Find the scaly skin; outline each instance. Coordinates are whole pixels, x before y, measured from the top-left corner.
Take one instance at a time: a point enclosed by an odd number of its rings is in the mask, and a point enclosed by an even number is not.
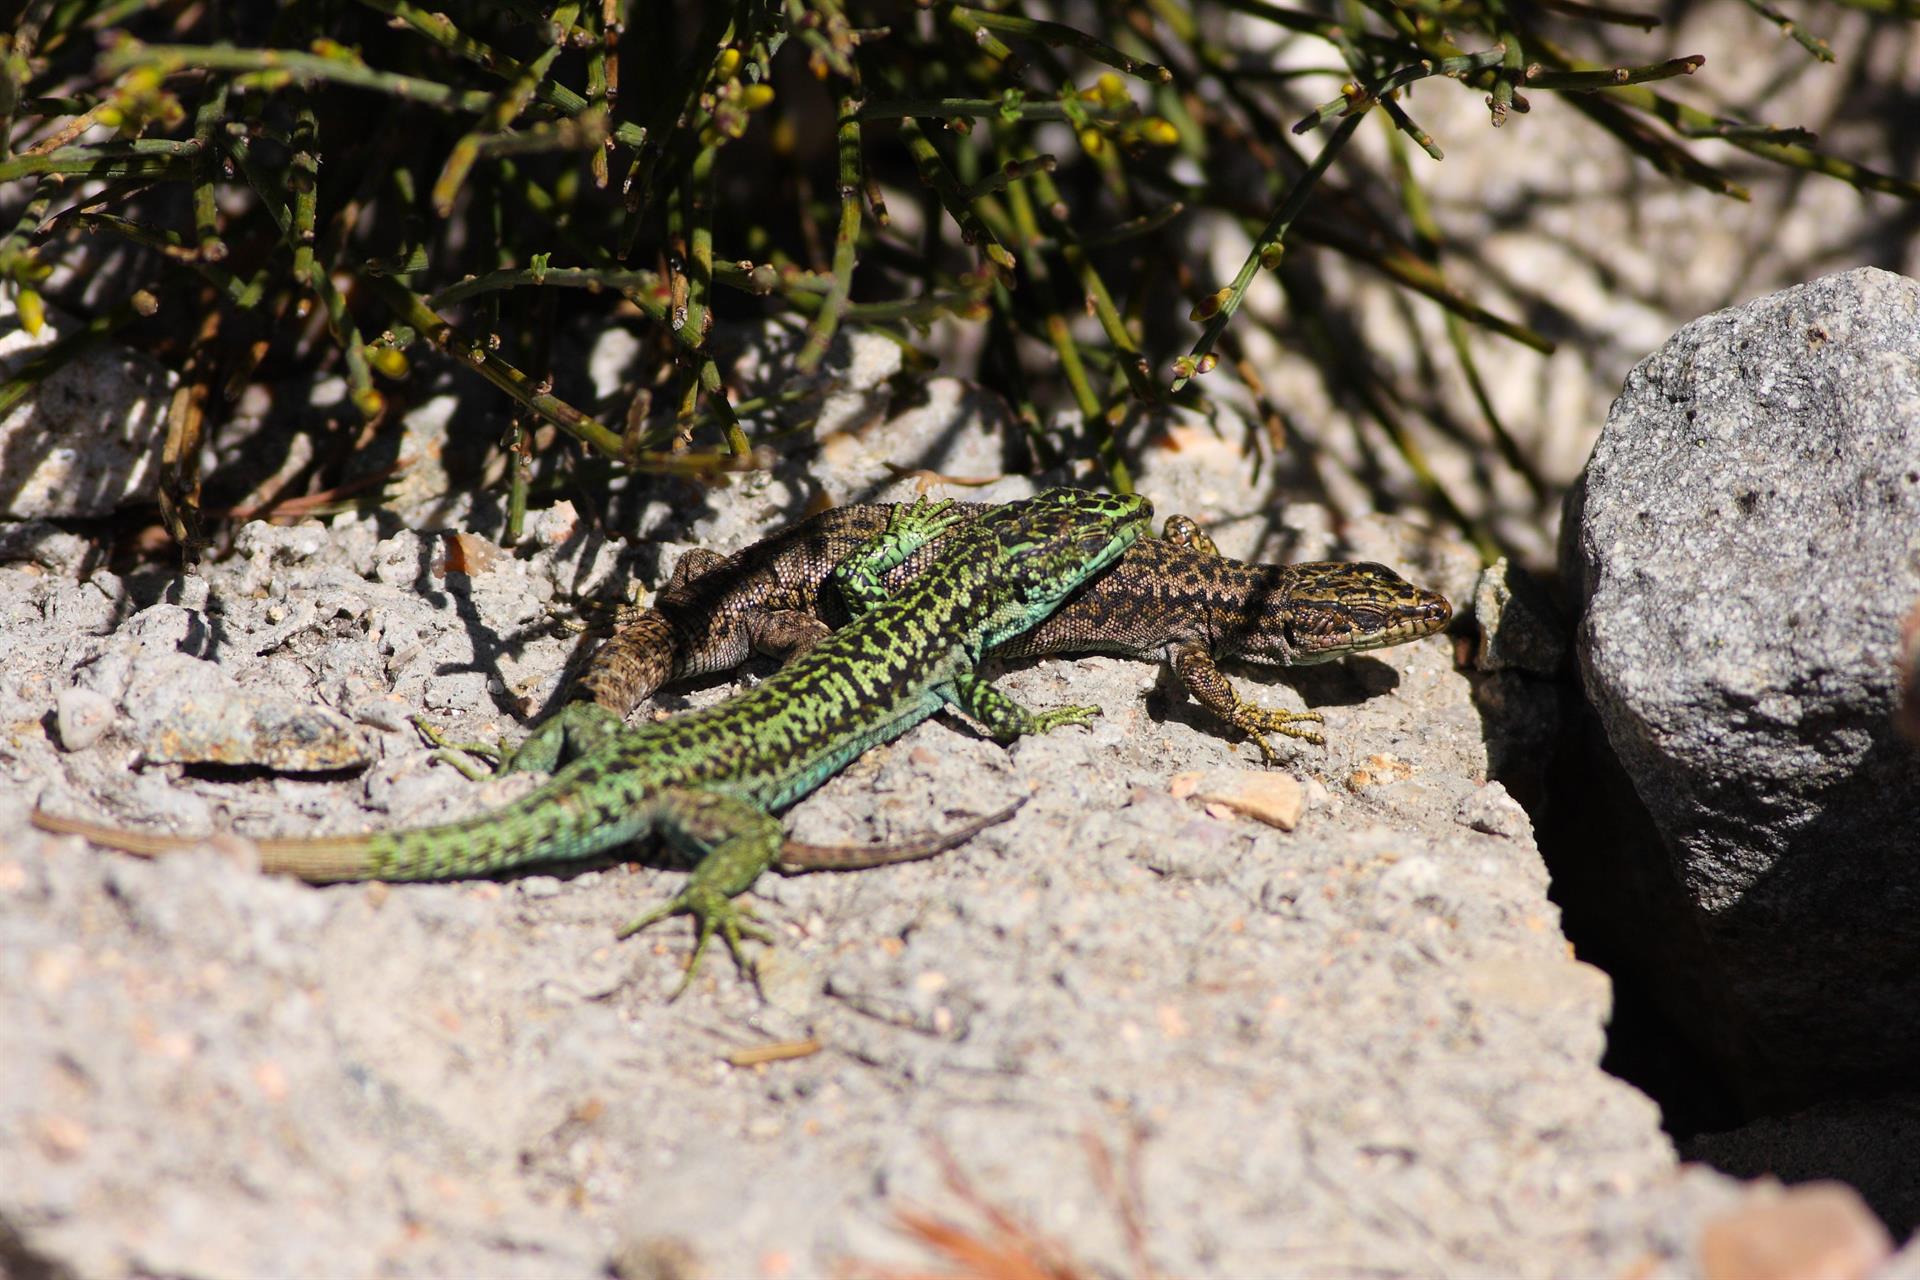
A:
[[[993,650],[1003,658],[1103,651],[1147,660],[1164,653],[1189,692],[1205,707],[1255,740],[1268,764],[1279,759],[1267,732],[1321,744],[1322,735],[1306,727],[1321,715],[1263,709],[1240,698],[1215,663],[1233,657],[1266,665],[1299,666],[1413,640],[1440,631],[1453,616],[1444,596],[1410,584],[1385,566],[1362,562],[1310,562],[1291,565],[1246,564],[1223,557],[1190,518],[1169,517],[1163,539],[1139,541],[1106,573],[1086,583],[1046,620]],[[783,657],[800,652],[845,621],[847,611],[827,584],[835,564],[886,524],[890,507],[871,505],[835,508],[727,557],[698,549],[683,556],[651,608],[636,613],[598,650],[570,691],[570,703],[538,727],[515,753],[510,767],[547,769],[614,732],[638,704],[667,681],[732,669],[756,651]],[[892,588],[908,581],[942,551],[933,542],[886,575]],[[997,508],[968,503],[954,508],[976,519]]]
[[[1152,508],[1143,499],[1052,490],[969,521],[945,503],[894,508],[877,534],[840,565],[834,576],[856,619],[768,680],[716,706],[645,726],[602,733],[591,750],[537,789],[497,811],[440,826],[368,835],[260,841],[263,869],[315,881],[444,879],[488,874],[526,865],[583,859],[655,834],[698,861],[680,894],[621,930],[622,937],[670,915],[692,914],[700,930],[681,990],[717,930],[743,969],[742,936],[765,938],[734,902],[780,855],[782,831],[772,814],[796,802],[870,747],[896,737],[952,701],[1003,740],[1090,719],[1095,706],[1030,712],[973,673],[980,656],[1045,617],[1075,588],[1111,565],[1147,527]],[[888,593],[883,575],[938,538],[945,547],[907,587]],[[97,838],[101,829],[36,813],[36,823]]]

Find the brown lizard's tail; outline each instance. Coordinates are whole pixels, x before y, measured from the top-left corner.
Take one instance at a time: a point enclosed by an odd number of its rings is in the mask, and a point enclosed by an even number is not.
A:
[[[596,652],[569,692],[569,701],[592,701],[624,717],[666,682],[683,673],[677,669],[683,647],[671,621],[655,609],[646,609],[626,622]]]

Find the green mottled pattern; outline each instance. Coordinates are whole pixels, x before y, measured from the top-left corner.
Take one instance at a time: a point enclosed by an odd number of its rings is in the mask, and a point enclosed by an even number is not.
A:
[[[1111,565],[1144,529],[1151,507],[1142,499],[1055,489],[964,523],[942,540],[940,553],[906,586],[757,686],[713,707],[615,734],[537,789],[500,810],[454,824],[371,836],[357,867],[337,878],[311,867],[291,867],[309,878],[426,879],[481,874],[529,863],[576,859],[630,842],[656,829],[694,853],[711,842],[671,822],[658,797],[673,789],[695,789],[738,800],[763,813],[790,806],[868,748],[896,737],[950,701],[964,702],[956,679],[970,674],[984,651],[1040,621],[1075,588]],[[1044,727],[1044,717],[1015,718],[1009,728]]]

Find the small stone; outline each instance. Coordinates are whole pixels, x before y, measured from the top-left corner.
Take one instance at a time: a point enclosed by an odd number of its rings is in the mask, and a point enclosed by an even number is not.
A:
[[[1409,763],[1390,753],[1377,753],[1368,757],[1361,766],[1350,773],[1346,781],[1349,790],[1357,792],[1368,787],[1388,784],[1405,780],[1413,775],[1414,769]]]
[[[1475,830],[1512,839],[1519,839],[1530,830],[1530,821],[1526,812],[1498,781],[1488,781],[1463,797],[1455,812],[1455,820]]]
[[[1572,632],[1539,582],[1523,570],[1511,567],[1504,556],[1483,571],[1476,584],[1472,608],[1481,633],[1473,665],[1483,673],[1514,669],[1549,678],[1567,666]]]
[[[374,576],[381,584],[397,587],[405,587],[420,581],[429,567],[431,559],[421,535],[409,529],[379,542],[374,551]]]
[[[1708,1280],[1862,1280],[1893,1252],[1888,1232],[1852,1187],[1836,1181],[1820,1181],[1784,1188],[1763,1184],[1741,1206],[1709,1222],[1700,1235],[1701,1267]]]
[[[489,572],[505,553],[502,548],[487,539],[471,533],[459,533],[447,538],[440,568],[446,573],[459,573],[471,577]]]
[[[1304,793],[1300,783],[1288,774],[1268,771],[1232,771],[1206,774],[1198,780],[1192,793],[1209,806],[1218,805],[1283,830],[1291,831],[1297,825],[1304,808]]]
[[[56,723],[61,746],[68,751],[81,751],[93,746],[114,722],[115,710],[112,700],[88,688],[74,687],[63,691],[58,697],[56,705]]]
[[[576,507],[569,501],[563,500],[546,509],[531,516],[527,523],[529,536],[548,545],[559,546],[571,540],[580,529],[580,519]]]
[[[289,772],[321,772],[364,766],[374,758],[368,740],[350,720],[329,708],[274,698],[256,698],[244,692],[215,689],[198,696],[186,696],[148,725],[142,737],[142,756],[150,763],[208,763],[228,765],[254,765]]]

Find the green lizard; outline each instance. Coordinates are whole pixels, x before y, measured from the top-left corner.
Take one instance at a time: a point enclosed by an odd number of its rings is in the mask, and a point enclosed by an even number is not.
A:
[[[1138,541],[1110,570],[1083,585],[1053,615],[993,650],[1001,658],[1101,651],[1146,659],[1165,652],[1187,690],[1207,709],[1254,739],[1268,764],[1279,757],[1266,735],[1270,731],[1319,745],[1322,736],[1307,727],[1321,715],[1260,708],[1241,699],[1214,662],[1219,657],[1287,667],[1319,662],[1433,635],[1451,621],[1451,606],[1441,594],[1412,585],[1383,565],[1364,562],[1310,562],[1291,565],[1253,565],[1227,559],[1189,517],[1172,516],[1161,539]],[[544,721],[514,753],[509,767],[544,769],[618,731],[624,717],[666,681],[731,669],[756,651],[784,657],[803,651],[845,620],[846,609],[827,585],[835,565],[887,524],[891,508],[882,504],[834,508],[726,557],[700,549],[684,554],[652,606],[631,618],[592,657],[560,712]],[[892,587],[910,580],[943,552],[934,541],[887,574]],[[954,508],[977,520],[997,508],[968,503]]]
[[[637,728],[602,734],[594,747],[529,794],[494,812],[442,825],[387,833],[259,841],[263,869],[315,881],[440,879],[484,875],[532,863],[578,860],[656,834],[698,860],[680,893],[621,929],[622,938],[671,915],[693,915],[699,932],[679,990],[684,990],[717,931],[744,972],[741,938],[770,939],[733,900],[779,857],[783,831],[772,814],[798,801],[871,746],[890,740],[952,701],[1002,740],[1089,720],[1099,708],[1072,706],[1035,714],[1016,703],[973,671],[982,654],[1049,614],[1074,588],[1110,566],[1147,527],[1152,508],[1144,499],[1056,489],[968,521],[948,503],[895,508],[862,548],[842,563],[834,575],[856,620],[759,685],[712,707]],[[882,576],[936,538],[947,548],[911,584],[889,594]],[[113,845],[123,833],[35,811],[35,824]]]

